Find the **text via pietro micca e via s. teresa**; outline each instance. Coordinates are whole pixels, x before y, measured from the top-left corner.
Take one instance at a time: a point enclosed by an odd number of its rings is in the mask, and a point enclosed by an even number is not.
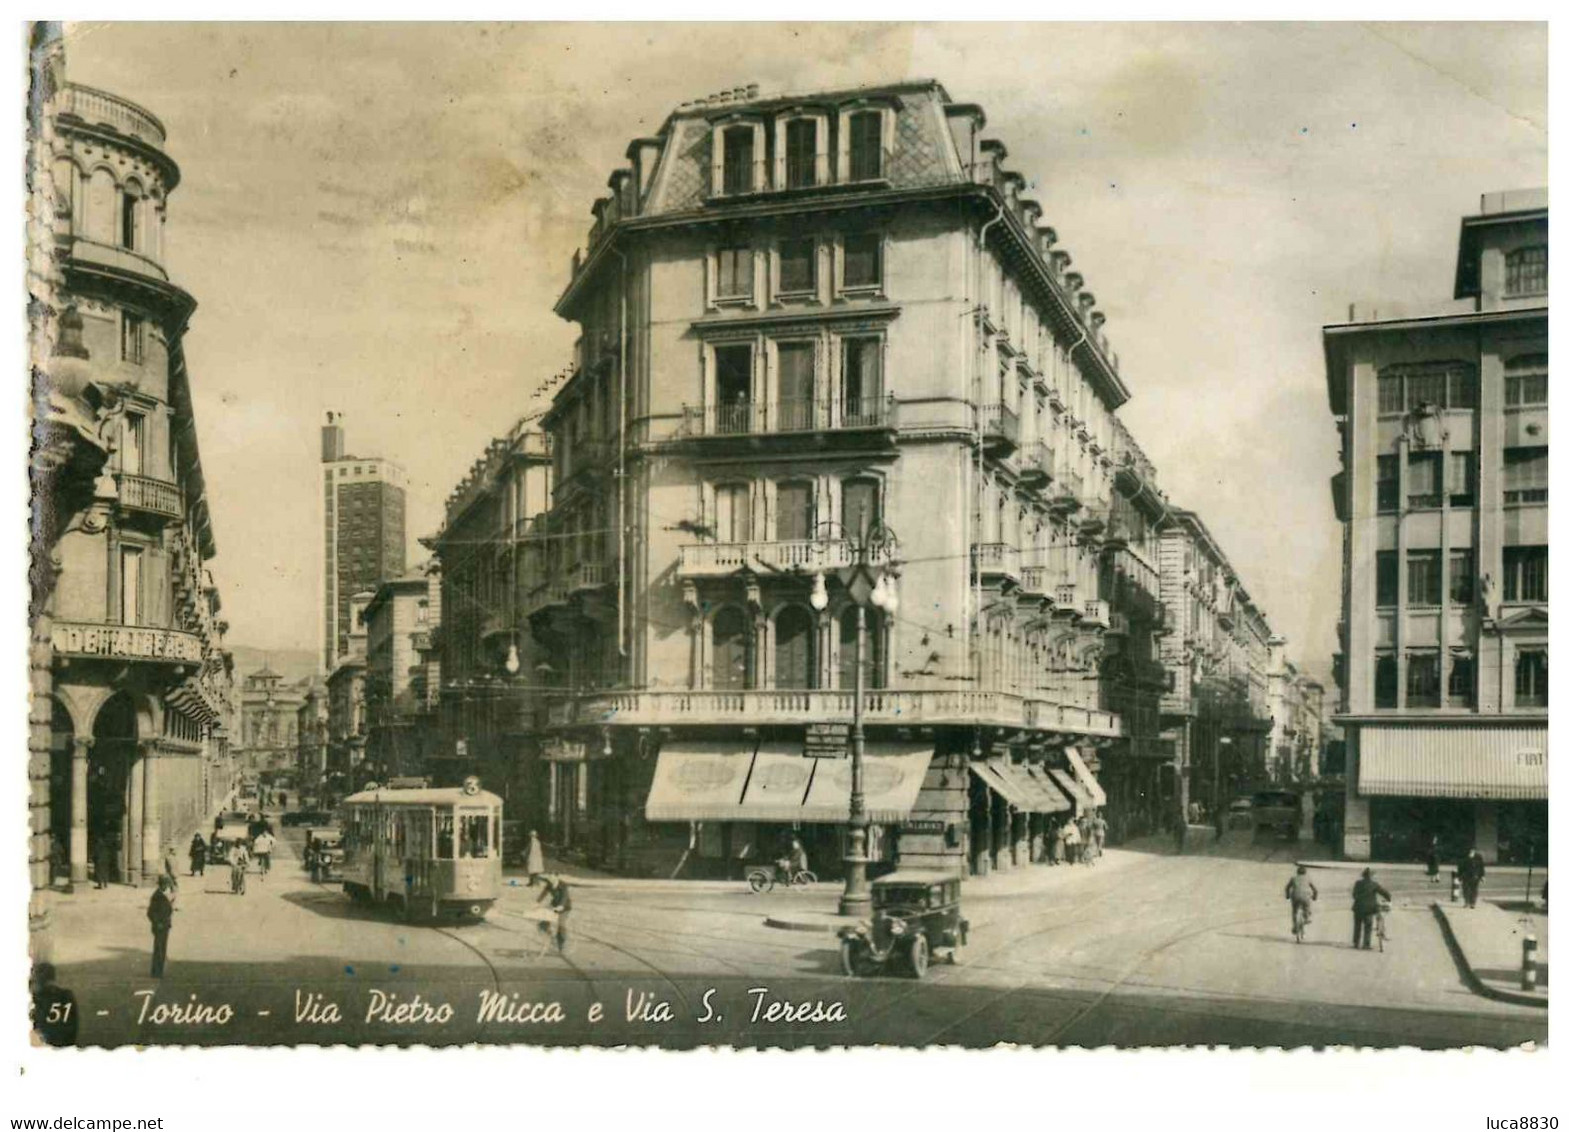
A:
[[[517,992],[480,990],[473,999],[455,1000],[369,987],[364,1002],[352,1010],[328,994],[297,989],[287,1012],[261,1008],[237,1009],[228,1002],[204,1000],[194,992],[182,1000],[163,1000],[151,989],[132,991],[134,1016],[138,1025],[173,1029],[241,1025],[247,1016],[269,1017],[282,1013],[303,1029],[349,1023],[365,1026],[440,1026],[462,1020],[484,1024],[551,1025],[572,1021],[568,1008],[556,1000],[534,1001]],[[749,1024],[842,1024],[850,1021],[843,1001],[832,999],[787,999],[760,985],[743,991],[737,1018]],[[650,990],[627,987],[624,1001],[613,1002],[611,1011],[603,1000],[589,1003],[579,1019],[593,1025],[607,1020],[607,1015],[629,1024],[661,1025],[681,1020],[672,1001]],[[704,989],[689,1020],[699,1024],[718,1024],[736,1004],[723,1000],[717,987]]]

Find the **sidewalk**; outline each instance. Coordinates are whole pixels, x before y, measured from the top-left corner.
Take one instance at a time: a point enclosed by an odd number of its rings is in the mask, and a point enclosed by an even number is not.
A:
[[[1376,873],[1426,873],[1425,862],[1386,862],[1362,860],[1316,859],[1301,859],[1296,862],[1311,869],[1350,870],[1360,871],[1365,868],[1373,868]],[[1486,878],[1507,877],[1524,881],[1528,876],[1532,878],[1533,895],[1539,899],[1541,884],[1547,882],[1548,870],[1545,866],[1499,865],[1487,864]],[[1444,883],[1448,883],[1450,875],[1458,866],[1454,863],[1445,863],[1439,871]]]
[[[1466,981],[1477,994],[1502,1001],[1545,1008],[1548,1004],[1548,918],[1538,910],[1511,910],[1483,901],[1474,908],[1435,901],[1431,906]],[[1537,988],[1533,991],[1524,990],[1521,983],[1522,942],[1529,933],[1537,938]]]

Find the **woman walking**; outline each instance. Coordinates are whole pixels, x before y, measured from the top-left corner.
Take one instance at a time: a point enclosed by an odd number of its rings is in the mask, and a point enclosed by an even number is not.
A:
[[[1430,885],[1437,885],[1440,881],[1440,859],[1438,839],[1436,835],[1431,838],[1426,857],[1426,872]]]
[[[198,830],[193,836],[188,850],[190,863],[190,876],[204,876],[207,852],[207,844]]]

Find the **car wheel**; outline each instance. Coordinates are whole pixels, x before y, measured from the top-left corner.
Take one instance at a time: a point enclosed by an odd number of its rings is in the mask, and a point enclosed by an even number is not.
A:
[[[908,965],[911,975],[917,979],[923,978],[928,970],[930,957],[929,946],[926,937],[923,933],[917,933],[909,944]]]
[[[752,893],[761,893],[769,884],[768,874],[761,870],[754,870],[747,875],[747,882]]]
[[[841,966],[846,977],[859,977],[863,972],[863,965],[861,959],[861,945],[857,942],[847,939],[841,941],[840,950]]]

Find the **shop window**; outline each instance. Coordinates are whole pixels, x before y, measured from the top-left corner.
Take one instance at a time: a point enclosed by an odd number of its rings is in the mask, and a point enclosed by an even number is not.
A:
[[[874,233],[858,233],[845,236],[843,242],[844,254],[843,285],[846,290],[881,288],[883,280],[881,236]]]
[[[1548,248],[1545,244],[1517,249],[1506,256],[1505,294],[1510,297],[1529,295],[1546,294],[1548,290]]]
[[[1398,666],[1396,657],[1392,652],[1382,651],[1375,654],[1374,669],[1374,704],[1377,709],[1394,708],[1398,706]]]
[[[753,290],[753,278],[752,253],[750,247],[723,247],[716,252],[716,297],[722,300],[751,298]]]
[[[1430,708],[1439,706],[1439,655],[1435,652],[1413,651],[1406,654],[1406,708]]]
[[[753,641],[749,619],[743,611],[732,605],[721,609],[715,614],[712,625],[713,637],[713,686],[720,690],[742,690],[754,687]]]
[[[1399,455],[1382,455],[1377,458],[1377,509],[1379,513],[1393,513],[1399,511]]]
[[[1376,555],[1376,594],[1375,599],[1377,607],[1392,607],[1398,604],[1399,568],[1399,557],[1397,551],[1379,551]]]
[[[1473,707],[1475,702],[1475,675],[1474,658],[1471,653],[1461,650],[1456,650],[1451,652],[1447,692],[1449,705],[1453,707]]]
[[[1547,708],[1548,704],[1548,658],[1546,648],[1538,649],[1522,649],[1515,654],[1515,706]]]
[[[775,619],[775,687],[779,689],[808,689],[816,686],[816,635],[815,618],[807,608],[797,605],[790,605],[781,610]]]
[[[1548,496],[1548,448],[1544,446],[1506,448],[1504,452],[1504,504],[1546,503]]]
[[[1507,602],[1548,602],[1548,546],[1505,546],[1503,554],[1504,586],[1503,600]]]
[[[1469,605],[1474,599],[1474,578],[1475,572],[1473,551],[1468,549],[1451,551],[1450,558],[1449,599],[1452,604]]]
[[[1548,356],[1544,354],[1533,354],[1510,359],[1505,366],[1505,403],[1507,407],[1544,406],[1548,403]]]
[[[1408,508],[1433,508],[1441,506],[1442,499],[1440,479],[1443,469],[1443,452],[1411,453],[1407,466],[1406,490]]]
[[[782,240],[779,245],[780,267],[779,289],[781,294],[797,294],[814,292],[816,288],[816,242],[810,238]]]

